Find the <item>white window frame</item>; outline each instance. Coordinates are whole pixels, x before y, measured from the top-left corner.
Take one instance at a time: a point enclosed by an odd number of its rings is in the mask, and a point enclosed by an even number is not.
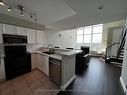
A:
[[[80,34],[80,36],[83,35],[83,42],[82,40],[83,43],[77,43],[77,39],[78,35],[77,32],[76,33],[76,47],[78,48],[79,45],[85,45],[90,44],[90,48],[92,49],[92,45],[95,44],[102,44],[102,39],[100,43],[93,43],[92,39],[93,41],[93,35],[96,34],[103,34],[103,24],[99,24],[97,25],[88,26],[79,28],[76,29],[76,32],[78,30],[81,29],[83,30],[83,34]],[[95,27],[97,27],[98,26],[102,26],[102,32],[100,33],[93,33],[93,28]],[[84,43],[84,37],[86,35],[91,35],[91,43]],[[87,28],[90,27],[92,28],[91,31],[91,33],[89,34],[85,34],[84,31],[85,33],[85,28]]]

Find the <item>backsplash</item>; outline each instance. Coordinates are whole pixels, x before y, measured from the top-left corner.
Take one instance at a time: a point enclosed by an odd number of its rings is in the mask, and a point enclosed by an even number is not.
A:
[[[30,43],[32,44],[27,44],[27,51],[33,51],[39,49],[39,48],[44,46],[44,44],[36,43]]]

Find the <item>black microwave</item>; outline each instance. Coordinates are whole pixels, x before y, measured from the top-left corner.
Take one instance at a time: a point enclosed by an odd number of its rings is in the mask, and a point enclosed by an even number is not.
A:
[[[4,34],[3,35],[3,43],[27,43],[27,36],[16,35]]]

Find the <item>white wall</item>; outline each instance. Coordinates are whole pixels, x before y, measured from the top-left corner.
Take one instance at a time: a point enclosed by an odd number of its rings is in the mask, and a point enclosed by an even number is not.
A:
[[[111,40],[111,44],[115,43],[119,43],[119,39],[121,35],[123,27],[122,28],[120,27],[116,28],[113,28],[112,31],[109,31],[113,33],[111,33],[112,35]],[[117,54],[118,48],[118,44],[115,44],[111,49],[111,50],[110,54],[111,52],[110,56],[114,56],[114,58]]]
[[[54,46],[59,46],[61,48],[68,48],[66,47],[76,48],[76,32],[72,30],[65,30],[67,31],[55,32],[49,32],[49,31],[44,33],[46,33],[46,45],[51,44]]]
[[[112,31],[113,27],[114,29],[120,27],[118,28],[122,28],[124,26],[125,22],[125,20],[120,20],[118,21],[111,22],[107,23],[104,23],[103,27],[103,31],[102,44],[102,48],[105,49],[106,47],[111,45],[112,43],[112,33],[113,29]],[[121,32],[122,32],[122,31],[121,30]]]
[[[114,28],[113,30],[112,43],[116,43],[119,42],[119,38],[122,32],[123,27],[122,29],[121,27],[119,28]]]
[[[56,32],[50,31],[51,32],[47,31],[46,32],[46,45],[51,44],[53,44],[55,46],[60,46],[60,48],[64,48],[71,47],[76,48],[76,31],[71,30],[67,30],[65,31]],[[125,20],[122,20],[113,22],[107,23],[105,23],[103,27],[102,42],[102,50],[106,48],[109,40],[110,38],[112,41],[112,35],[109,33],[113,32],[109,30],[112,28],[123,27],[124,23],[125,25]],[[59,37],[59,34],[61,34],[61,37]]]

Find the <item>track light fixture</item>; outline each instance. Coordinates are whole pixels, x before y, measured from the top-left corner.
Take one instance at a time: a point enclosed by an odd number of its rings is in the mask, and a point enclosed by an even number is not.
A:
[[[5,5],[2,0],[0,0],[0,5]]]
[[[21,5],[17,5],[18,9],[21,11],[25,11],[25,7],[24,7]]]
[[[2,0],[0,0],[0,5],[5,5],[9,8],[7,8],[8,12],[11,12],[13,7],[13,9],[15,9],[19,10],[21,13],[20,12],[21,16],[27,15],[32,19],[34,19],[34,21],[38,21],[37,20],[36,14],[28,10],[28,9],[21,5],[16,5],[14,6],[13,4],[9,4],[5,2]]]
[[[11,11],[11,7],[8,7],[7,11],[8,10],[10,13]]]

